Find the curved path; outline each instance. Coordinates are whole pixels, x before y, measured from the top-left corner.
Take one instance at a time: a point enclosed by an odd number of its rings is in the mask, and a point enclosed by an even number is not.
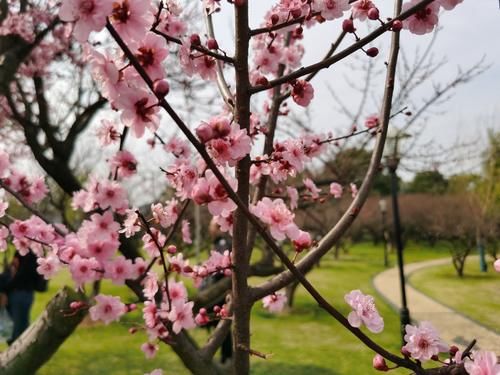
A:
[[[442,339],[450,345],[454,344],[461,348],[465,347],[473,338],[477,339],[476,349],[490,350],[500,354],[500,336],[494,332],[475,322],[461,314],[441,304],[420,292],[407,283],[406,287],[408,306],[412,320],[421,321],[427,320],[432,322],[439,332]],[[373,281],[376,290],[395,308],[399,309],[401,305],[401,298],[398,269],[395,267],[377,274]],[[406,279],[412,273],[425,268],[447,264],[451,261],[449,258],[441,259],[409,264],[405,265],[405,269]],[[500,323],[500,310],[499,312],[499,325]]]

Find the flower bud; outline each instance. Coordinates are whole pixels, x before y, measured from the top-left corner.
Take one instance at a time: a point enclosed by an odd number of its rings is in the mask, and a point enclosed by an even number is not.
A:
[[[272,14],[271,17],[271,23],[274,25],[276,25],[279,21],[280,18],[279,15],[275,14]]]
[[[451,346],[450,347],[449,352],[451,356],[454,356],[459,350],[459,348],[457,346],[453,345]]]
[[[392,29],[392,31],[396,32],[400,31],[403,27],[403,25],[402,21],[398,20],[394,20],[396,21],[393,21],[391,29]]]
[[[380,355],[378,354],[377,353],[373,359],[373,366],[376,370],[385,372],[389,370],[384,358]]]
[[[214,138],[214,132],[212,128],[209,124],[205,123],[202,123],[201,125],[196,128],[196,134],[202,143],[205,143],[209,141]]]
[[[269,81],[268,80],[265,76],[261,76],[255,81],[256,85],[261,85],[265,86],[268,85]]]
[[[70,303],[70,308],[75,311],[80,309],[84,307],[85,305],[86,304],[82,301],[74,301]]]
[[[375,7],[373,7],[368,10],[367,15],[370,20],[378,20],[379,18],[379,10]]]
[[[207,41],[207,45],[208,49],[213,50],[218,50],[219,48],[218,44],[216,40],[212,38]]]
[[[377,56],[379,52],[378,48],[374,47],[372,47],[367,50],[366,49],[366,54],[370,57],[375,57]]]
[[[348,33],[354,33],[356,30],[355,26],[354,28],[354,23],[352,19],[345,19],[342,24],[343,31],[344,31]]]
[[[302,14],[302,10],[299,8],[294,8],[290,13],[291,15],[294,19],[299,18]]]
[[[165,80],[159,80],[155,81],[153,86],[154,92],[156,96],[162,98],[168,94],[170,88],[168,82]]]
[[[139,330],[135,327],[132,327],[131,328],[130,327],[128,331],[130,334],[134,334]]]
[[[137,309],[137,305],[133,303],[126,305],[127,312],[129,312],[133,311]]]
[[[404,347],[401,348],[401,353],[406,357],[411,357],[411,353]]]
[[[169,245],[167,248],[167,252],[170,254],[175,254],[177,251],[177,249],[175,245]]]
[[[190,37],[190,42],[192,46],[197,46],[201,45],[201,41],[199,35],[197,34],[192,34]]]

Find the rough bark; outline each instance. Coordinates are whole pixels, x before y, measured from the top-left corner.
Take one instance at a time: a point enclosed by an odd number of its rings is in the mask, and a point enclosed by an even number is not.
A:
[[[79,300],[86,300],[83,294],[75,292],[66,286],[65,288],[59,291],[48,304],[42,315],[5,351],[0,354],[0,374],[5,375],[33,374],[57,351],[60,346],[72,333],[86,315],[86,310],[82,310],[75,314],[69,315],[66,313],[70,311],[69,305],[72,301]]]

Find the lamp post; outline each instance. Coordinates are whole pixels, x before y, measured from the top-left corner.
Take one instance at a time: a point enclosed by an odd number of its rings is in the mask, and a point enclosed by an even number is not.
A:
[[[409,137],[409,135],[391,128],[387,136],[386,152],[385,161],[391,177],[391,196],[392,200],[394,239],[397,252],[397,258],[400,282],[401,294],[401,304],[400,315],[401,333],[403,345],[405,344],[404,338],[405,332],[405,326],[410,323],[410,314],[407,306],[406,289],[406,282],[404,273],[403,250],[403,244],[401,234],[401,227],[398,200],[398,192],[399,186],[398,182],[397,169],[400,161],[399,148],[399,142],[401,139]]]
[[[384,199],[380,199],[379,202],[379,206],[381,214],[382,233],[384,249],[384,267],[388,267],[389,263],[388,260],[388,250],[389,240],[386,225],[387,203],[388,202]]]

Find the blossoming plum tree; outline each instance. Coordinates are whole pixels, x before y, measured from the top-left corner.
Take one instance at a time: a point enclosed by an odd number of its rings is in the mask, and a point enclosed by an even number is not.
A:
[[[109,323],[138,308],[142,309],[146,338],[142,350],[148,358],[156,355],[161,343],[170,345],[193,374],[218,374],[226,372],[212,358],[231,328],[234,344],[233,374],[249,374],[252,349],[250,339],[250,315],[253,304],[262,299],[265,308],[277,313],[286,303],[281,289],[296,279],[329,314],[376,353],[374,369],[388,371],[386,360],[419,374],[460,374],[487,368],[498,374],[491,353],[471,354],[470,347],[456,357],[457,349],[445,347],[430,323],[407,327],[402,356],[386,351],[360,329],[362,323],[373,333],[381,332],[384,324],[372,298],[358,290],[347,292],[345,300],[353,310],[346,319],[303,275],[339,240],[363,206],[379,165],[389,123],[399,48],[399,36],[404,28],[417,35],[433,32],[441,12],[451,10],[462,0],[396,0],[392,17],[383,19],[375,2],[364,0],[275,0],[258,28],[250,28],[248,0],[206,0],[199,2],[207,27],[207,38],[195,32],[185,18],[185,11],[180,1],[99,0],[23,1],[16,5],[3,0],[0,35],[5,43],[2,52],[9,67],[2,66],[1,106],[4,112],[2,122],[18,126],[39,165],[72,199],[72,209],[85,215],[78,227],[49,220],[35,207],[49,193],[43,177],[32,178],[20,171],[5,152],[0,152],[0,187],[33,214],[26,221],[9,216],[7,199],[0,201],[0,249],[4,250],[10,240],[22,255],[32,251],[38,258],[38,272],[49,279],[66,266],[80,294],[60,297],[64,323],[70,325],[70,317],[89,312],[91,319]],[[277,126],[289,99],[302,108],[315,99],[313,80],[317,73],[360,51],[370,59],[380,52],[369,44],[385,33],[391,33],[384,95],[378,115],[369,117],[367,128],[344,135],[308,134],[282,140],[275,139]],[[305,198],[288,182],[333,143],[364,134],[375,138],[370,167],[361,186],[330,185],[331,200],[349,190],[353,201],[339,221],[317,243],[293,221],[298,200]],[[154,202],[147,212],[129,202],[125,183],[137,173],[141,159],[125,146],[128,138],[154,145],[159,141],[173,161],[157,167],[176,196],[165,202]],[[49,67],[63,60],[89,69],[100,90],[61,120],[73,122],[59,128],[54,125],[46,85],[55,71]],[[195,266],[171,240],[180,231],[183,243],[191,243],[189,222],[184,216],[189,203],[206,207],[215,222],[232,237],[232,248],[223,252],[213,251],[206,261]],[[96,132],[100,147],[114,149],[106,174],[92,176],[82,185],[67,167],[77,137],[88,127],[94,114],[107,103],[118,116],[105,118]],[[218,108],[197,126],[185,122],[172,103],[174,78],[167,73],[177,63],[186,81],[195,77],[216,84],[222,99]],[[307,28],[339,19],[339,36],[323,59],[306,67],[301,64],[305,49],[302,40]],[[257,235],[287,268],[259,286],[249,287],[248,277],[258,272],[250,262]],[[208,311],[202,298],[191,300],[183,281],[190,280],[198,286],[210,275],[226,276],[209,293],[229,293],[225,304]],[[235,33],[234,56],[229,56],[216,40],[211,20],[223,6],[233,10]],[[88,299],[85,295],[86,285],[105,279],[132,289],[141,303],[125,305],[119,297],[100,294]],[[32,369],[34,365],[19,364],[28,347],[39,345],[35,340],[22,342],[29,332],[1,358],[5,368]],[[198,348],[188,330],[215,320],[219,323],[206,344]],[[421,362],[435,358],[442,351],[453,353],[446,366],[424,370]],[[182,135],[165,140],[160,133],[164,116],[176,125]],[[307,197],[318,198],[321,190],[307,178],[304,182]],[[290,242],[296,253],[291,260],[278,241]],[[131,237],[141,237],[144,255],[130,244]],[[362,22],[373,22],[374,29],[361,36]],[[354,38],[348,46],[340,50],[341,42]],[[8,46],[20,38],[23,42],[18,46]],[[272,191],[287,192],[278,198]],[[159,261],[161,270],[152,267]]]

